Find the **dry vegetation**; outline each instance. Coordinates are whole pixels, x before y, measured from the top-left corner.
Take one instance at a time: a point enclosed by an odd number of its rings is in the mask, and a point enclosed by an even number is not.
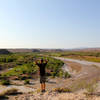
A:
[[[5,97],[6,95],[17,94],[18,93],[18,89],[14,88],[9,88],[7,89],[3,90],[5,91],[0,92],[0,97]]]

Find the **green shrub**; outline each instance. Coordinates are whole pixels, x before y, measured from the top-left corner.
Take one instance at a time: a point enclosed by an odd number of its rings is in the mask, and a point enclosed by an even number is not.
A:
[[[4,80],[2,79],[0,83],[2,85],[10,85],[10,81],[8,80]]]
[[[27,80],[24,80],[24,84],[30,84],[30,80],[29,79],[25,79]]]
[[[0,92],[0,98],[1,96],[0,100],[4,100],[6,99],[1,99],[2,97],[6,97],[6,95],[17,94],[18,93],[18,89],[14,88],[9,88],[7,89],[3,90],[5,91]]]
[[[18,76],[18,79],[21,80],[26,80],[28,78],[25,76],[20,76],[22,75]]]
[[[54,79],[55,78],[57,73],[56,72],[52,72],[51,75]]]
[[[9,56],[5,57],[7,56],[2,57],[4,56],[0,57],[0,62],[5,63],[7,63],[12,62],[16,60],[15,58],[11,56]]]
[[[64,73],[64,78],[70,78],[72,76],[67,72]]]
[[[47,66],[46,64],[46,69],[50,71],[52,70],[51,74],[49,71],[48,75],[54,77],[64,77],[64,74],[62,70],[62,67],[64,63],[60,60],[53,58],[49,57],[41,56],[37,54],[29,53],[16,53],[16,54],[1,56],[0,60],[4,62],[7,62],[10,67],[10,64],[14,64],[15,67],[13,67],[15,68],[11,67],[12,69],[7,72],[3,73],[2,74],[1,76],[11,77],[12,76],[18,76],[20,80],[25,80],[26,78],[21,76],[24,74],[30,75],[35,74],[37,74],[37,72],[39,69],[40,68],[36,65],[35,64],[35,60],[40,58],[47,59],[49,60]],[[67,76],[68,78],[68,75]]]
[[[58,72],[58,75],[61,79],[63,77],[64,73],[62,70]]]

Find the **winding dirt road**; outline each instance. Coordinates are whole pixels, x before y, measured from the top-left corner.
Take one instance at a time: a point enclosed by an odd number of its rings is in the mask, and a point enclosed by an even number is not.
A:
[[[88,82],[92,82],[90,81],[96,80],[96,82],[100,81],[100,63],[91,62],[85,61],[81,60],[83,61],[79,60],[72,59],[57,57],[54,58],[62,60],[65,64],[63,67],[63,70],[68,71],[72,76],[71,80],[70,78],[69,80],[66,84],[67,87],[68,83],[71,84],[75,85],[76,83],[76,85],[81,82],[81,83],[85,81]]]

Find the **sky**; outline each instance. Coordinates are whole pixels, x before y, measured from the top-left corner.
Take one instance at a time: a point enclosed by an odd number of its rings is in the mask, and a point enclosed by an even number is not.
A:
[[[100,0],[0,0],[0,48],[66,48],[64,49],[73,48],[96,47],[100,47]]]

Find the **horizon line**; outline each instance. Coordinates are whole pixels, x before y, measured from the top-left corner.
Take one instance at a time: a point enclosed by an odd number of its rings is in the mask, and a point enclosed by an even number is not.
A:
[[[20,48],[16,47],[17,48],[0,48],[1,49],[90,49],[88,48],[92,49],[95,48],[93,49],[97,48],[100,48],[100,47],[81,47],[69,48],[23,48],[25,47]]]

